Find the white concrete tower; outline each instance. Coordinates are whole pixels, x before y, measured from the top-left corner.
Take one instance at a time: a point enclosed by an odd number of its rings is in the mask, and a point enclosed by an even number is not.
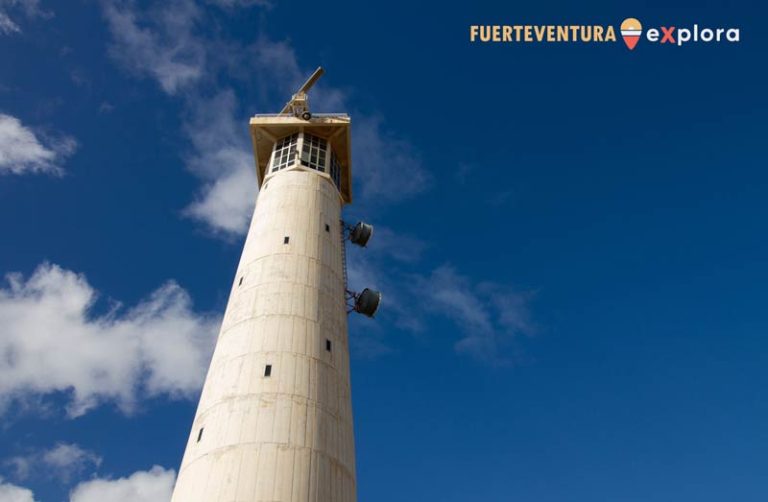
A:
[[[323,71],[319,69],[280,114],[254,116],[250,122],[260,190],[259,195],[173,494],[172,502],[356,502],[355,460],[351,401],[344,252],[345,227],[341,222],[341,205],[351,202],[349,116],[341,114],[309,115],[305,93]],[[369,292],[357,298],[357,309],[371,315],[378,304],[378,293]]]

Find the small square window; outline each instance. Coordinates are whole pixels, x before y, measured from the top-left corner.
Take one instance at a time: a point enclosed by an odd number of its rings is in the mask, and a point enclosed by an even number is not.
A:
[[[264,376],[266,377],[270,377],[271,375],[272,370],[272,366],[273,365],[269,364],[265,366]]]
[[[327,339],[326,340],[326,350],[329,352],[331,352],[332,347],[332,343],[331,340]]]
[[[330,228],[329,224],[325,224],[325,228],[326,232],[330,232]]]
[[[289,236],[285,236],[284,239],[284,244],[288,244],[289,242]]]
[[[200,442],[202,438],[203,434],[204,428],[200,428],[197,439],[197,442]]]

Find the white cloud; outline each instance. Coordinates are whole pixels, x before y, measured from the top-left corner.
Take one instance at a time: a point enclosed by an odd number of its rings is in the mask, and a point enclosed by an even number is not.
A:
[[[231,164],[225,172],[217,176],[211,176],[209,181],[205,183],[197,200],[184,211],[189,215],[205,223],[216,233],[221,233],[227,235],[242,235],[247,230],[251,215],[251,210],[255,203],[256,185],[256,175],[253,169],[243,169],[241,164],[240,169],[232,168],[238,164]],[[251,159],[242,159],[244,164],[251,164]],[[237,153],[237,157],[244,157]]]
[[[186,163],[189,169],[203,180],[204,184],[198,198],[185,210],[186,214],[206,223],[212,230],[229,235],[240,235],[247,231],[257,192],[257,185],[253,155],[248,143],[247,118],[237,116],[237,101],[233,92],[228,89],[207,100],[199,97],[190,97],[187,103],[190,117],[185,131],[190,139],[194,150],[187,156]]]
[[[95,479],[81,483],[74,488],[70,495],[70,502],[166,502],[170,500],[175,479],[175,472],[155,465],[148,471],[139,471],[126,478],[113,479]]]
[[[40,477],[53,477],[67,483],[73,477],[82,473],[89,467],[98,466],[102,463],[102,458],[94,452],[84,449],[76,444],[58,443],[50,449],[13,457],[5,462],[13,471],[16,479],[23,480],[31,476]]]
[[[194,83],[202,77],[205,64],[206,54],[203,40],[194,35],[195,25],[201,16],[200,10],[193,0],[174,0],[167,2],[160,2],[158,7],[147,13],[143,13],[136,9],[133,2],[120,0],[102,0],[102,6],[113,40],[110,50],[113,57],[122,63],[124,67],[138,75],[148,75],[156,79],[166,93],[173,94]]]
[[[114,402],[126,412],[132,411],[139,397],[165,395],[175,398],[189,398],[196,394],[202,382],[219,320],[192,312],[190,295],[176,283],[169,281],[136,306],[126,311],[118,306],[102,316],[90,315],[98,294],[83,276],[50,264],[43,264],[26,280],[19,274],[7,275],[9,287],[0,292],[0,409],[13,401],[60,392],[68,392],[68,415],[77,417],[102,402]]]
[[[0,480],[0,502],[36,502],[32,491],[9,483],[5,483],[1,477]]]
[[[60,175],[64,172],[59,166],[63,160],[75,151],[77,144],[73,138],[66,136],[56,139],[50,139],[43,141],[29,128],[24,126],[18,118],[4,114],[0,114],[0,174],[8,174],[44,173]]]

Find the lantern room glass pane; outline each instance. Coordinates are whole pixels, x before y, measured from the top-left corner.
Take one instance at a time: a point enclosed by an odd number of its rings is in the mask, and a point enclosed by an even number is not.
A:
[[[275,172],[288,166],[294,163],[297,155],[298,133],[294,133],[277,141],[274,146],[270,172]]]
[[[301,164],[312,169],[322,172],[325,172],[327,151],[327,141],[324,139],[304,132],[303,137],[303,142],[301,156]]]

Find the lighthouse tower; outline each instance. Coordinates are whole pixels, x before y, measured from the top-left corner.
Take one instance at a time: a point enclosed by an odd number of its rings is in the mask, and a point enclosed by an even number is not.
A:
[[[346,114],[310,114],[306,93],[323,72],[319,68],[279,114],[255,115],[250,122],[260,192],[231,291],[223,322],[188,440],[171,502],[356,502],[355,459],[351,397],[347,313],[353,310],[372,316],[378,305],[380,294],[367,288],[360,295],[347,290],[344,254],[345,238],[364,246],[373,229],[362,222],[351,228],[341,221],[342,204],[351,203],[350,120]]]

